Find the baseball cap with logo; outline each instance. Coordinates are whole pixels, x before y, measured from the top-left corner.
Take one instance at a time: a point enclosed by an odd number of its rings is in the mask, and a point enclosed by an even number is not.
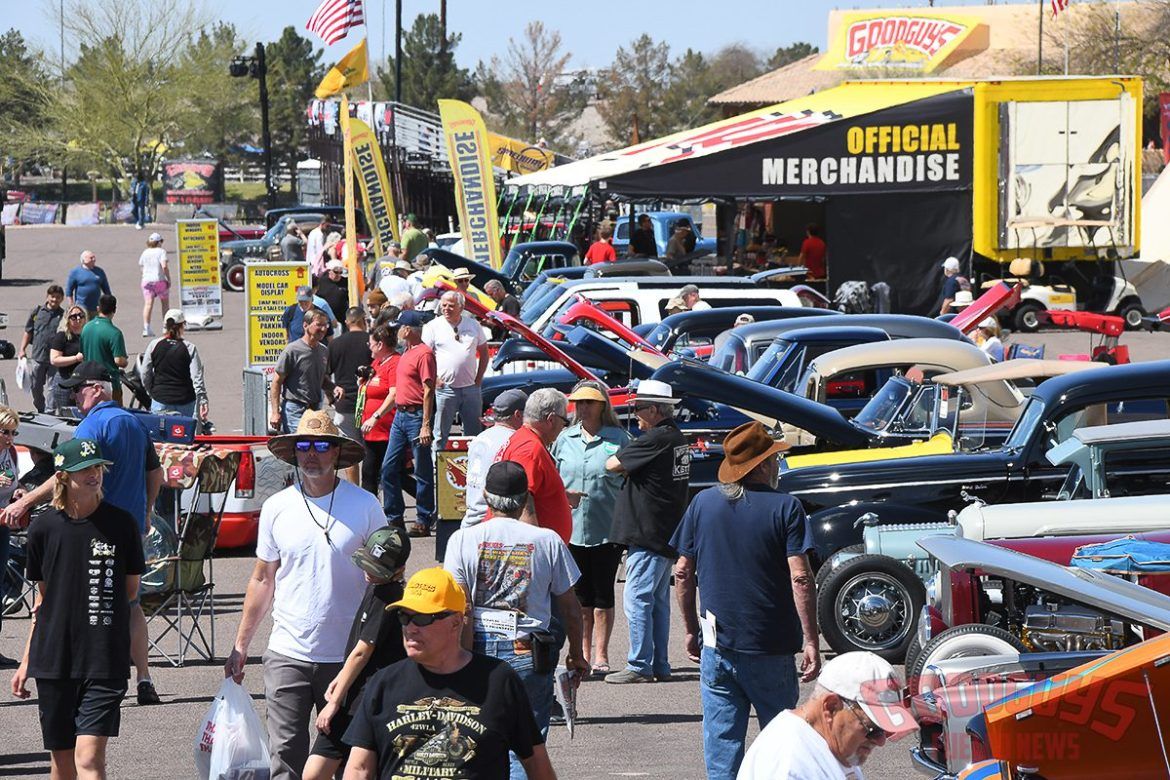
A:
[[[857,703],[872,722],[887,733],[887,739],[897,739],[917,730],[918,726],[903,698],[903,684],[892,666],[878,655],[867,651],[855,651],[842,654],[825,663],[817,682],[823,688],[843,698]]]
[[[389,580],[399,568],[405,565],[411,550],[411,544],[408,535],[401,529],[391,526],[386,526],[371,533],[364,546],[353,553],[351,558],[356,565],[368,574],[383,580]]]
[[[409,579],[405,587],[403,598],[388,605],[385,610],[407,609],[419,614],[435,614],[447,611],[462,613],[466,611],[467,602],[465,593],[450,573],[440,567],[433,567],[418,571]]]
[[[112,465],[112,462],[103,458],[100,447],[97,442],[91,439],[75,438],[58,446],[54,452],[54,467],[57,471],[74,472],[82,470],[95,465]]]

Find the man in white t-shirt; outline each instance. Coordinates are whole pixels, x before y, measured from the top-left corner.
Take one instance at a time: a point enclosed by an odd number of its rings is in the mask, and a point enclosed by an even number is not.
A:
[[[385,517],[377,498],[354,484],[338,478],[337,471],[362,462],[363,445],[341,434],[327,411],[306,411],[294,433],[271,438],[268,445],[274,456],[297,467],[297,482],[266,500],[261,508],[255,568],[247,586],[242,617],[233,648],[225,664],[225,675],[241,681],[251,640],[271,606],[273,624],[263,662],[272,780],[300,779],[309,751],[309,729],[314,706],[319,713],[324,706],[326,689],[342,668],[350,625],[360,605],[366,585],[362,571],[351,562],[351,555],[364,545],[367,536],[385,524]]]
[[[523,425],[523,413],[528,397],[523,390],[512,388],[499,394],[492,404],[494,424],[475,436],[468,446],[466,485],[466,511],[460,528],[469,528],[483,521],[487,512],[487,504],[484,495],[484,488],[487,472],[514,433]]]
[[[453,533],[447,545],[444,567],[467,593],[470,631],[464,630],[464,645],[468,649],[506,661],[522,678],[539,729],[546,736],[553,699],[553,672],[557,665],[560,639],[551,631],[554,601],[568,640],[565,667],[582,675],[590,670],[582,651],[583,625],[581,608],[573,587],[581,573],[566,544],[555,531],[535,526],[535,515],[525,512],[529,499],[528,477],[521,464],[506,460],[493,464],[485,477],[484,494],[493,519]],[[514,753],[511,758],[511,780],[524,780],[526,773]],[[523,514],[532,518],[532,525],[520,519]]]
[[[744,758],[736,780],[863,780],[861,766],[875,749],[916,730],[918,725],[903,702],[903,682],[888,662],[871,652],[850,652],[838,656],[824,665],[811,698],[794,709],[781,712],[762,730]]]
[[[410,295],[413,301],[413,297],[407,277],[412,270],[412,266],[404,260],[398,259],[391,262],[388,258],[385,263],[388,264],[381,269],[378,287],[386,296],[388,301],[394,300],[396,296],[404,294]]]
[[[440,316],[425,325],[422,332],[422,340],[434,353],[437,367],[436,390],[436,410],[434,428],[435,451],[444,450],[456,413],[460,415],[464,435],[474,436],[481,432],[482,397],[481,384],[489,359],[487,340],[482,327],[473,318],[463,318],[464,301],[461,292],[449,291],[441,295],[439,307]]]

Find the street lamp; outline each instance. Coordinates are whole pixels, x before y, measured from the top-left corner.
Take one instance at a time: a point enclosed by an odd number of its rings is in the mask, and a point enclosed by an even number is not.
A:
[[[257,42],[254,56],[235,56],[229,64],[229,74],[235,78],[249,77],[258,79],[262,126],[262,140],[264,152],[264,175],[267,208],[272,209],[275,205],[275,192],[273,180],[271,142],[269,127],[269,102],[266,78],[267,72],[264,45]]]

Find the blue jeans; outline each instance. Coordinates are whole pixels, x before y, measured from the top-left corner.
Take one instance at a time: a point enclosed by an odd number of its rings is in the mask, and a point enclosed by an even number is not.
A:
[[[298,402],[285,399],[282,404],[282,433],[295,433],[301,419],[308,407]]]
[[[11,529],[5,526],[0,526],[0,626],[2,626],[3,620],[3,600],[8,594],[7,592],[9,588],[8,565],[10,550]],[[19,594],[13,593],[14,596]]]
[[[724,648],[712,648],[704,646],[701,652],[701,700],[703,715],[704,755],[708,780],[733,780],[736,776],[745,753],[745,742],[750,707],[755,708],[761,730],[780,712],[795,706],[800,696],[794,657],[790,655],[761,655],[747,654]]]
[[[668,676],[671,672],[668,657],[670,611],[669,582],[672,560],[648,550],[632,546],[628,549],[626,563],[626,580],[623,605],[629,626],[630,642],[627,667],[644,676]]]
[[[132,203],[132,220],[140,227],[144,224],[148,217],[147,210],[147,204],[134,201]]]
[[[185,404],[168,404],[152,399],[151,406],[151,412],[157,414],[172,412],[188,417],[194,417],[196,403],[195,401]],[[298,414],[298,422],[300,416]]]
[[[530,702],[537,725],[543,736],[547,737],[551,709],[554,699],[553,687],[554,679],[552,672],[540,674],[533,671],[532,651],[528,650],[517,651],[512,640],[502,640],[490,639],[477,635],[474,639],[473,648],[475,652],[495,657],[508,663],[521,679]],[[527,775],[516,753],[510,753],[510,780],[526,780]]]
[[[420,445],[418,441],[422,426],[422,410],[410,411],[398,409],[391,424],[385,457],[382,463],[381,472],[384,510],[388,523],[401,526],[404,522],[405,506],[401,491],[400,473],[408,449],[412,450],[416,491],[417,521],[429,528],[434,524],[435,501],[433,467],[430,445]]]
[[[445,387],[436,389],[436,410],[434,424],[434,438],[437,450],[444,450],[457,411],[461,419],[464,435],[473,436],[482,431],[481,417],[483,412],[481,387],[477,384],[458,388]]]

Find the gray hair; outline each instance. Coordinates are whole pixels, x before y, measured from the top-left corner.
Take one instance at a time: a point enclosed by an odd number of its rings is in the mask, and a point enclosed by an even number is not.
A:
[[[527,422],[538,422],[552,415],[567,416],[567,398],[565,394],[554,388],[541,388],[536,390],[529,396],[525,405],[523,419]]]
[[[484,291],[490,294],[497,289],[504,291],[502,283],[496,279],[491,279],[484,285]]]
[[[85,250],[81,252],[79,259],[80,262],[85,262],[89,257],[93,257],[96,259],[95,253],[91,250]]]
[[[413,295],[407,292],[402,292],[394,295],[388,302],[392,305],[398,307],[400,311],[410,310],[414,308],[414,299]]]
[[[692,294],[697,295],[700,293],[699,289],[696,285],[692,284],[688,284],[681,288],[679,293],[679,297],[684,297]]]
[[[485,491],[484,498],[487,505],[496,514],[512,518],[520,517],[529,497],[527,493],[516,495],[504,496]]]
[[[442,294],[439,301],[444,301],[451,300],[458,304],[459,308],[462,309],[465,307],[465,302],[464,295],[460,292],[452,290],[449,290]]]
[[[740,500],[745,496],[745,488],[742,481],[734,482],[719,482],[718,487],[723,497],[732,502]]]

